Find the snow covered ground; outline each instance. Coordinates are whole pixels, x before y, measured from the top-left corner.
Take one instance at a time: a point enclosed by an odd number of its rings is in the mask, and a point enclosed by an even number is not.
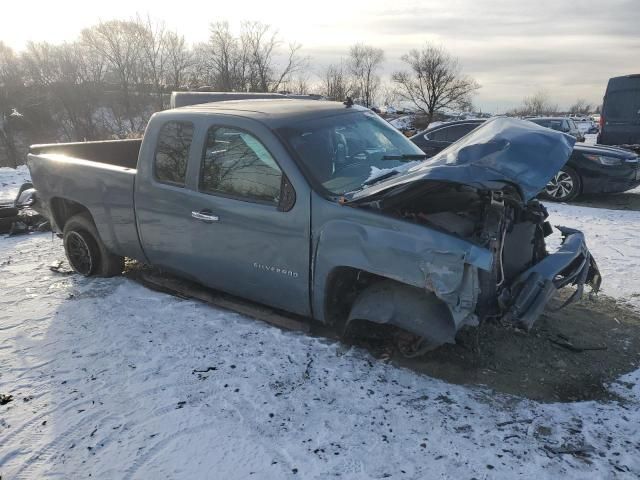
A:
[[[20,186],[27,181],[30,181],[30,175],[26,165],[22,165],[15,169],[4,167],[0,167],[0,204],[12,202],[14,200]]]
[[[148,290],[126,279],[88,279],[51,272],[48,265],[64,256],[60,240],[47,233],[0,239],[0,394],[13,394],[13,401],[0,407],[0,475],[4,478],[275,478],[499,478],[638,478],[640,467],[640,370],[627,375],[610,387],[627,400],[622,403],[581,402],[564,404],[545,404],[494,393],[485,388],[456,386],[372,359],[366,352],[322,339],[284,331],[236,314]],[[604,291],[640,308],[640,251],[633,242],[640,230],[640,213],[559,205],[550,206],[554,223],[584,229],[605,278]],[[589,444],[595,451],[586,458],[549,452],[549,447],[578,447]],[[0,170],[1,195],[23,174]]]

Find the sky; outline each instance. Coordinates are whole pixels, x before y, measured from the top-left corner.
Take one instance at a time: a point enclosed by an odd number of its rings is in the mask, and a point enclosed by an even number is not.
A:
[[[194,0],[183,4],[158,0],[111,0],[104,2],[69,0],[0,0],[0,39],[18,51],[29,41],[73,41],[83,28],[103,20],[132,18],[138,13],[165,22],[168,27],[184,35],[189,42],[207,41],[210,22],[226,20],[237,29],[243,20],[258,20],[276,27],[283,40],[302,43],[304,54],[310,57],[311,80],[328,65],[346,55],[351,44],[364,43],[383,48],[386,61],[381,74],[387,80],[394,71],[405,68],[399,57],[411,49],[419,48],[428,41],[441,45],[459,59],[464,73],[476,79],[482,87],[474,97],[474,104],[483,110],[498,113],[521,104],[523,98],[540,90],[547,92],[553,102],[565,108],[581,97],[593,104],[600,103],[608,77],[640,72],[640,0],[525,0],[393,0],[324,0],[320,2],[242,0],[244,1]]]

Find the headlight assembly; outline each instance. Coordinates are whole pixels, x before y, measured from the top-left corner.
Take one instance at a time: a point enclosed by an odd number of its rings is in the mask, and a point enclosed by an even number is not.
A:
[[[615,157],[596,155],[585,155],[585,157],[591,160],[598,162],[603,165],[608,166],[613,166],[622,165],[625,159]]]

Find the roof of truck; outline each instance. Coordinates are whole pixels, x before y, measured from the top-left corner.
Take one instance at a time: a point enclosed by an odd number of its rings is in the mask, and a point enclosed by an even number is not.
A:
[[[218,113],[253,118],[267,123],[274,128],[309,119],[344,114],[356,111],[369,111],[368,109],[355,105],[349,107],[340,102],[311,100],[288,99],[265,99],[235,100],[193,105],[165,111],[166,112],[190,112],[202,114]]]

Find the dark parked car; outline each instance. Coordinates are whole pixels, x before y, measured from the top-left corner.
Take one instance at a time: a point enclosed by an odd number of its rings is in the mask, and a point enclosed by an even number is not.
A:
[[[603,106],[600,118],[601,133],[598,139],[598,143],[609,145],[634,145],[640,147],[640,74],[610,78],[603,101]]]
[[[575,137],[578,142],[584,142],[585,138],[583,133],[580,130],[573,119],[568,117],[535,117],[531,118],[527,118],[527,120],[531,121],[541,126],[565,133]]]
[[[639,159],[636,153],[619,148],[600,145],[588,145],[576,143],[568,161],[556,174],[541,193],[542,198],[557,201],[571,201],[581,194],[600,193],[614,193],[626,191],[640,185]],[[478,119],[452,122],[445,123],[418,133],[410,139],[429,156],[435,155],[480,125],[487,120]]]
[[[485,122],[487,119],[476,119],[472,120],[465,120],[442,123],[432,128],[429,128],[411,137],[410,140],[415,144],[429,157],[434,156],[442,150],[458,140]]]

